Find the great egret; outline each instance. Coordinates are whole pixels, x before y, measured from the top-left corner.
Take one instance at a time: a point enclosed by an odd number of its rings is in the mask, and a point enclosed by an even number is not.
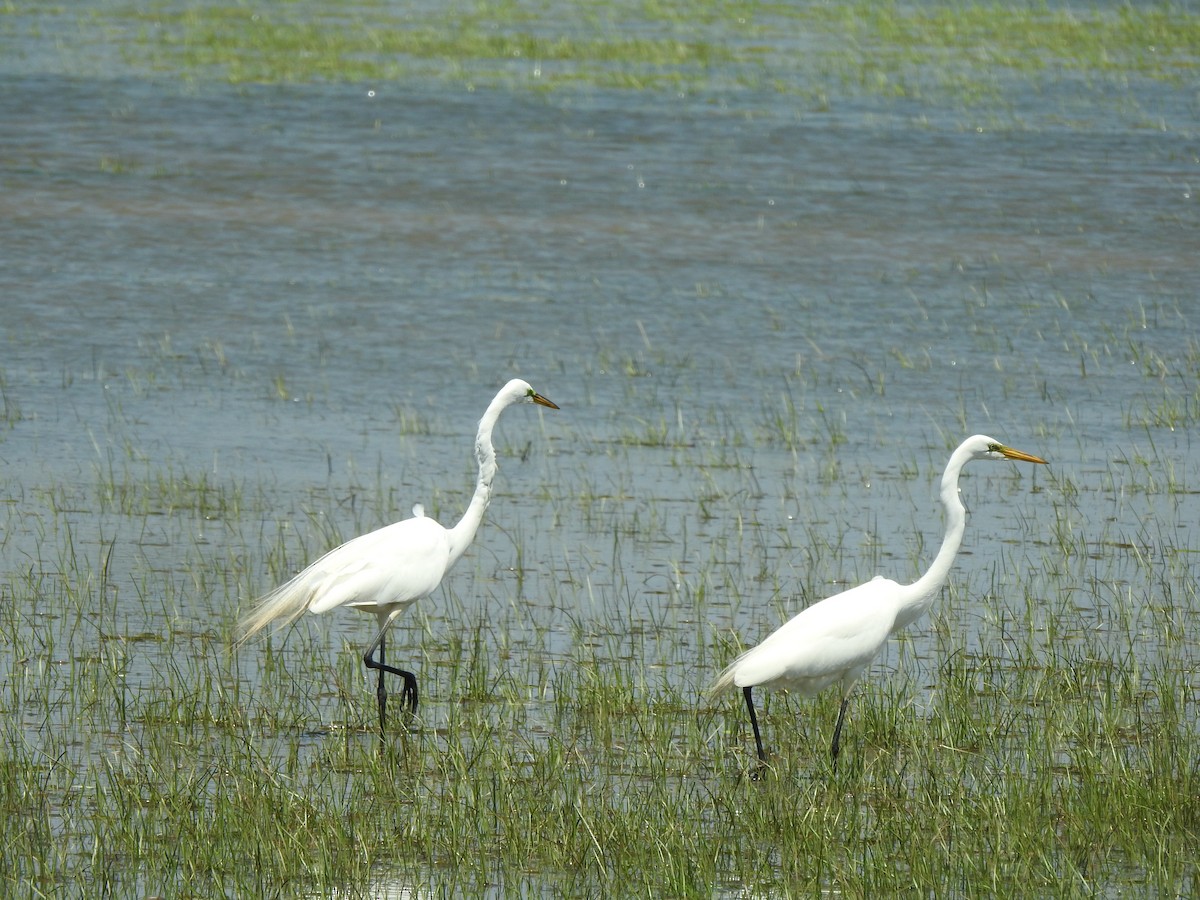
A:
[[[962,468],[972,460],[1018,460],[1045,465],[1042,458],[1007,447],[989,436],[975,435],[965,440],[952,454],[941,480],[940,496],[946,512],[946,533],[941,547],[930,569],[917,581],[906,586],[878,575],[870,581],[810,605],[755,646],[738,656],[710,686],[713,695],[732,685],[741,688],[749,714],[760,764],[766,761],[752,695],[752,687],[793,689],[808,697],[839,681],[843,696],[831,744],[831,756],[836,770],[840,735],[851,689],[885,644],[889,636],[910,625],[926,613],[946,581],[965,531],[966,511],[957,491]]]
[[[378,670],[377,700],[382,735],[386,724],[386,693],[384,672],[404,679],[401,700],[415,713],[419,701],[415,674],[385,663],[385,633],[392,622],[410,605],[433,592],[473,540],[490,500],[497,467],[492,432],[502,410],[515,403],[527,402],[558,410],[558,406],[535,391],[527,382],[513,378],[495,396],[479,422],[475,445],[479,471],[474,494],[463,516],[453,528],[447,528],[425,515],[422,506],[413,507],[414,518],[402,520],[355,538],[326,553],[286,583],[261,597],[240,623],[241,644],[274,621],[284,628],[306,612],[323,613],[344,606],[376,614],[379,630],[363,657],[366,668]]]

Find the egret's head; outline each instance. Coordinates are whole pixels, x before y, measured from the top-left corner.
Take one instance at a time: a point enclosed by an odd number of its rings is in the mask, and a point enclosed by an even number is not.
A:
[[[523,402],[532,403],[554,409],[560,409],[557,405],[534,390],[531,385],[521,379],[512,379],[501,392],[501,396],[506,398],[508,402]]]
[[[1041,464],[1046,464],[1046,460],[1034,455],[1013,448],[1005,445],[993,438],[983,435],[975,435],[966,442],[973,458],[995,460],[1015,460]]]

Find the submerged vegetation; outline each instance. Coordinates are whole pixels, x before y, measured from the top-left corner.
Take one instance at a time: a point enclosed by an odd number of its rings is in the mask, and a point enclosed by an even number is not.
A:
[[[131,449],[132,464],[95,468],[93,483],[37,489],[9,507],[0,630],[9,649],[0,684],[0,889],[6,895],[389,896],[406,893],[713,896],[834,893],[1076,896],[1121,892],[1182,896],[1195,892],[1200,827],[1199,596],[1179,498],[1194,470],[1162,478],[1172,465],[1131,423],[1127,458],[1113,457],[1109,473],[1053,466],[1030,484],[1027,473],[1007,469],[970,483],[972,551],[956,567],[927,624],[902,637],[885,672],[858,685],[848,739],[836,773],[827,755],[836,691],[813,700],[767,695],[765,732],[771,768],[754,780],[754,753],[738,696],[707,698],[703,689],[725,662],[799,604],[878,571],[900,574],[928,563],[928,548],[909,548],[892,533],[912,533],[901,515],[899,528],[860,540],[842,521],[852,440],[809,397],[824,367],[799,366],[787,379],[785,413],[773,401],[740,412],[753,425],[734,441],[731,412],[685,406],[653,419],[676,421],[621,437],[621,419],[593,424],[618,437],[589,447],[581,434],[571,443],[604,462],[574,472],[562,460],[541,460],[538,494],[522,498],[508,491],[450,585],[397,626],[392,651],[412,660],[427,686],[419,719],[380,738],[358,645],[370,629],[349,612],[237,650],[232,645],[235,617],[254,593],[340,538],[325,520],[339,519],[355,531],[396,516],[392,495],[349,483],[283,495],[272,480],[222,477],[153,464]],[[870,474],[880,514],[937,473],[923,458]],[[806,511],[800,531],[767,525],[762,511],[777,490]],[[1094,510],[1136,505],[1136,534],[1098,520]],[[637,473],[657,469],[673,475],[658,492],[644,492]],[[842,458],[838,477],[811,478],[822,458]],[[922,527],[937,517],[931,498],[915,514]],[[1159,355],[1163,366],[1192,366],[1190,355]],[[865,361],[874,397],[885,369]],[[470,479],[441,503],[458,510]],[[703,428],[689,434],[682,408],[694,410]],[[639,385],[641,365],[622,370],[618,377]],[[1143,373],[1145,388],[1177,380]],[[590,480],[601,470],[616,480],[601,487]],[[298,525],[279,510],[305,510]]]
[[[383,82],[425,77],[447,77],[470,84],[546,89],[582,84],[608,88],[668,88],[693,91],[750,87],[814,95],[845,88],[913,97],[935,94],[969,102],[1005,94],[1005,78],[1057,78],[1068,72],[1091,78],[1138,76],[1181,83],[1195,79],[1200,63],[1200,17],[1193,8],[1173,3],[1085,6],[955,0],[916,4],[856,0],[834,3],[777,4],[752,0],[730,4],[701,0],[593,4],[569,2],[534,5],[520,2],[431,4],[405,7],[376,2],[318,3],[302,1],[278,4],[206,2],[142,4],[94,12],[67,41],[73,44],[91,34],[116,43],[132,65],[191,79],[265,83],[312,81]],[[47,11],[10,2],[9,16],[39,14],[61,23],[72,15],[65,7]]]
[[[708,701],[700,689],[729,652],[724,634],[666,620],[655,638],[614,618],[567,621],[560,639],[535,638],[509,613],[463,608],[426,627],[424,669],[437,677],[421,719],[411,731],[395,728],[381,751],[354,647],[335,653],[298,632],[237,657],[228,644],[237,595],[218,585],[186,592],[220,614],[199,628],[147,608],[144,622],[117,612],[102,574],[88,583],[45,574],[7,585],[2,627],[14,657],[4,679],[5,728],[0,753],[0,839],[4,893],[14,896],[58,895],[82,875],[96,894],[383,895],[388,891],[535,893],[699,896],[725,893],[1020,893],[1089,896],[1119,885],[1154,894],[1189,895],[1199,874],[1192,849],[1200,822],[1200,739],[1195,718],[1195,662],[1187,650],[1200,605],[1181,550],[1134,564],[1130,576],[1162,580],[1174,593],[1170,609],[1139,611],[1136,596],[1098,598],[1105,608],[1081,610],[1069,599],[1081,572],[1095,566],[1088,548],[1043,545],[1035,576],[1015,579],[987,602],[980,649],[963,652],[956,603],[934,615],[940,646],[935,669],[902,664],[899,674],[861,684],[854,703],[854,737],[835,775],[825,752],[837,698],[805,702],[774,695],[767,733],[777,751],[764,779],[748,779],[752,759],[737,698]],[[671,601],[675,616],[708,603],[698,595]],[[87,572],[94,562],[72,557],[50,567]],[[711,574],[698,573],[687,587],[701,590]],[[253,688],[241,667],[263,669]]]

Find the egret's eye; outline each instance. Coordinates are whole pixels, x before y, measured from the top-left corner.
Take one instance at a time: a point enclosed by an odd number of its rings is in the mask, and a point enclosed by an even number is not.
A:
[[[988,452],[1000,452],[1003,446],[995,442],[988,445]]]

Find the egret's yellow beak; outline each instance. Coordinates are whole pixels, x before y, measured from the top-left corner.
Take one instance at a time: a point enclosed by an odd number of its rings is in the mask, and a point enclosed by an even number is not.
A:
[[[1030,462],[1038,464],[1047,464],[1047,461],[1037,456],[1005,446],[1000,446],[995,449],[1008,459]]]
[[[543,396],[535,392],[531,392],[529,398],[530,402],[553,409],[560,409],[557,405]]]

